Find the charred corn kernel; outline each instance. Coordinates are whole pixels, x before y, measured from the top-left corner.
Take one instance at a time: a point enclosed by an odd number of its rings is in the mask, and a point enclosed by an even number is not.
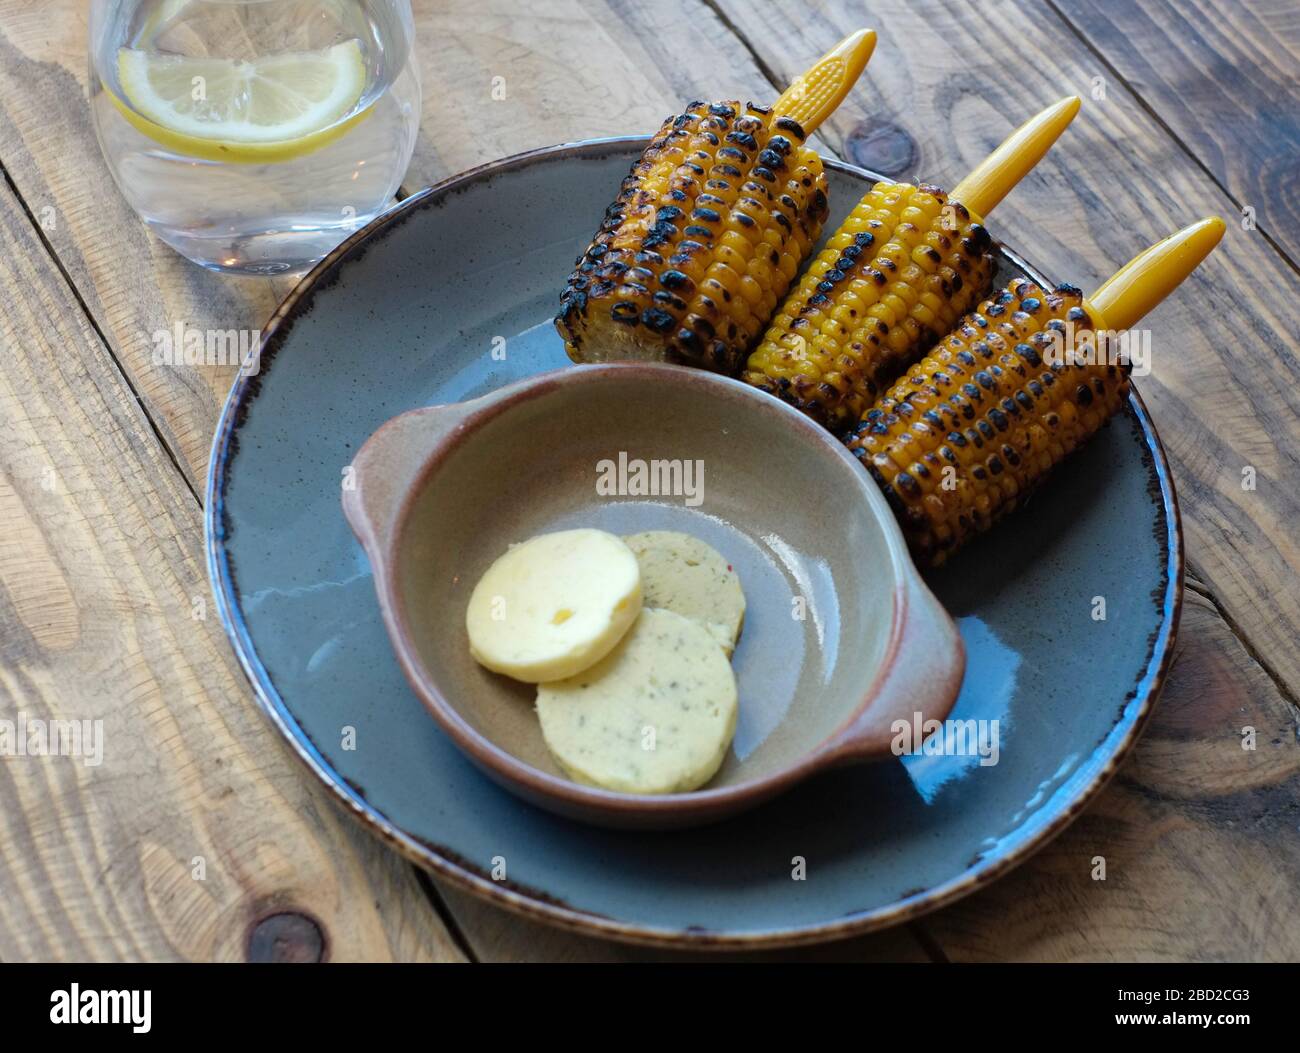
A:
[[[990,288],[994,266],[991,238],[959,202],[951,202],[938,187],[880,182],[867,194],[840,227],[783,304],[747,363],[743,379],[780,397],[839,434],[851,428],[884,387],[954,325]]]
[[[590,247],[580,257],[564,291],[556,325],[574,362],[598,362],[628,359],[677,361],[735,375],[821,232],[827,212],[826,179],[819,156],[803,144],[806,135],[796,121],[754,104],[695,102],[683,114],[667,120],[622,185]]]
[[[1017,280],[972,313],[868,410],[847,443],[880,485],[897,516],[918,561],[938,566],[958,546],[1016,507],[1062,458],[1092,435],[1123,406],[1129,384],[1128,365],[1108,364],[1096,347],[1094,325],[1079,290],[1065,285],[1049,293],[1030,280]]]

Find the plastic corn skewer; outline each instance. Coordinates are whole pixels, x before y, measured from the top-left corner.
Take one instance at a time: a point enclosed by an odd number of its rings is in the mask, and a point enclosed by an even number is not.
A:
[[[953,189],[950,198],[963,204],[973,216],[979,219],[986,216],[1035,167],[1079,112],[1082,100],[1073,94],[1063,98],[1040,112],[1020,126],[959,183]]]
[[[798,121],[806,135],[811,135],[835,110],[859,78],[874,50],[877,38],[875,31],[863,29],[849,35],[805,72],[796,78],[773,106],[774,113]]]

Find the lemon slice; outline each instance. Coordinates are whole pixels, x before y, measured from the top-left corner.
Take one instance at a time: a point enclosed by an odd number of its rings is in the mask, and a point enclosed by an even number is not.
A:
[[[342,119],[355,109],[365,89],[366,71],[359,43],[353,39],[323,50],[271,54],[250,62],[180,56],[122,47],[118,54],[119,83],[130,105],[109,93],[123,114],[140,132],[180,153],[215,160],[250,163],[278,161],[300,156],[338,138],[370,111],[362,110],[346,121]]]

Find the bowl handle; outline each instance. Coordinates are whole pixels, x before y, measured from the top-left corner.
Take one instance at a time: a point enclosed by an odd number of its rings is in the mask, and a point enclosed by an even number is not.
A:
[[[943,721],[951,711],[960,690],[966,663],[964,644],[953,620],[909,564],[897,597],[898,615],[883,664],[884,674],[864,707],[823,746],[823,763],[829,764],[887,756],[895,752],[892,745],[901,732],[894,725],[903,720],[911,730],[931,720]]]
[[[411,410],[387,421],[367,439],[343,473],[342,502],[344,514],[371,561],[375,565],[390,548],[403,502],[435,450],[458,431],[466,418],[479,404],[479,400]],[[377,576],[383,568],[374,565]]]

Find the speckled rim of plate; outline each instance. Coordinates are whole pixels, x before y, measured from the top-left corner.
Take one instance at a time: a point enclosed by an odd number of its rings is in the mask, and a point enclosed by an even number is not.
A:
[[[205,495],[205,548],[218,614],[258,703],[306,766],[371,830],[406,857],[471,894],[519,914],[572,931],[636,944],[691,950],[753,950],[813,944],[881,930],[938,909],[988,885],[1029,858],[1069,826],[1113,777],[1143,731],[1172,662],[1182,603],[1184,564],[1181,519],[1172,477],[1160,438],[1135,386],[1129,386],[1128,409],[1138,423],[1158,480],[1166,527],[1164,543],[1166,581],[1161,620],[1143,674],[1130,693],[1139,703],[1129,728],[1097,775],[1044,828],[1014,851],[968,869],[948,881],[877,908],[850,915],[831,923],[740,934],[724,934],[629,924],[553,901],[541,892],[495,882],[452,853],[444,854],[392,824],[329,764],[299,724],[275,688],[254,647],[240,608],[228,559],[221,539],[227,465],[237,442],[236,431],[279,347],[278,331],[310,307],[316,291],[332,285],[344,264],[358,257],[421,208],[492,175],[529,166],[540,159],[580,157],[645,146],[648,136],[624,136],[575,141],[528,151],[475,167],[417,192],[380,215],[329,253],[294,287],[264,326],[257,374],[238,376],[225,402],[211,448]],[[1018,254],[998,243],[999,252],[1041,286],[1054,286]],[[827,156],[824,167],[873,182],[887,178]]]

